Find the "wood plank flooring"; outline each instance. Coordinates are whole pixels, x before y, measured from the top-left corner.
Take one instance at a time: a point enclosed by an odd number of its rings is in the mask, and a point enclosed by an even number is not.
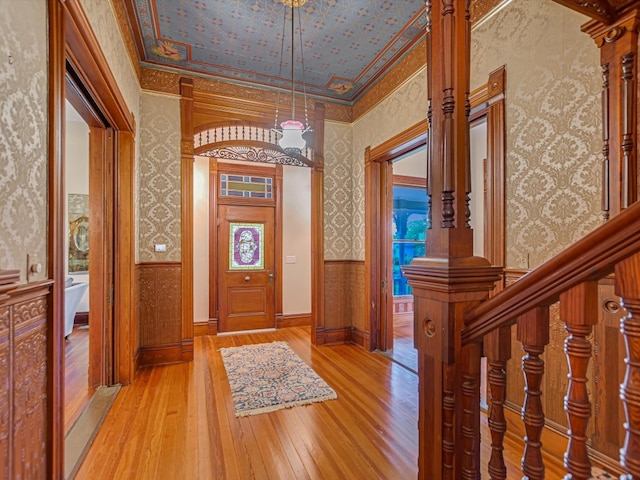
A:
[[[354,345],[311,347],[308,327],[297,327],[270,333],[229,337],[196,337],[194,344],[195,360],[189,363],[141,369],[132,385],[123,387],[76,477],[80,479],[242,479],[296,480],[301,479],[376,479],[403,480],[417,478],[417,376],[382,355],[369,353]],[[337,392],[338,399],[249,417],[236,418],[219,349],[224,347],[283,340]],[[521,478],[519,467],[521,451],[510,447],[506,454],[511,479]],[[488,433],[484,426],[482,452],[484,463],[488,458]],[[562,478],[563,473],[547,468],[547,479]]]
[[[65,341],[65,413],[64,418],[65,436],[82,413],[92,397],[94,390],[88,388],[89,346],[89,332],[88,327],[74,327],[73,331]]]
[[[413,325],[412,323],[396,325],[394,321],[394,329],[393,350],[389,352],[389,356],[394,360],[404,366],[417,373],[418,365],[418,358],[417,351],[414,347],[413,334]]]

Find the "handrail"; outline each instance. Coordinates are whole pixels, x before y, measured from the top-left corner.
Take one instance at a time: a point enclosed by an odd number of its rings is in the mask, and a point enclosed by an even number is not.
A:
[[[538,306],[551,304],[559,300],[559,294],[585,281],[599,279],[612,272],[615,265],[630,256],[640,251],[640,202],[637,202],[574,244],[540,266],[526,274],[517,281],[493,297],[468,312],[465,316],[466,327],[462,333],[462,343],[467,344],[477,341],[490,332],[500,327],[512,325],[519,316]]]

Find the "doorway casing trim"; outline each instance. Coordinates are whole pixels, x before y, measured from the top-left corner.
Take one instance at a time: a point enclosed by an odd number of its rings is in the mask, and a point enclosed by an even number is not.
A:
[[[390,186],[392,182],[392,160],[427,144],[428,125],[425,119],[374,148],[367,147],[364,154],[365,174],[365,301],[369,332],[369,343],[363,346],[371,351],[385,348],[385,341],[388,336],[388,318],[392,317],[392,290],[388,289],[389,255],[383,253],[390,251],[390,233],[389,207],[391,200]],[[485,256],[492,265],[504,266],[506,253],[505,240],[505,173],[506,143],[505,104],[506,70],[503,66],[490,73],[488,82],[469,94],[472,112],[470,119],[487,115],[487,156],[485,206],[486,220],[484,234]],[[504,281],[497,283],[492,295],[503,289]]]
[[[194,135],[213,126],[228,125],[234,124],[238,127],[256,125],[269,128],[272,124],[275,105],[261,100],[231,97],[209,91],[194,89],[193,79],[182,77],[180,81],[181,89],[181,125],[182,137],[181,144],[182,166],[182,274],[183,296],[182,314],[183,342],[190,341],[192,346],[194,329],[193,316],[193,173],[194,155],[207,149],[207,145],[199,146],[197,152],[194,147]],[[317,101],[309,112],[313,131],[313,165],[311,169],[311,340],[314,345],[325,344],[324,295],[324,131],[325,106]],[[210,318],[206,333],[213,333],[212,324],[214,319]],[[287,107],[281,107],[281,114],[287,115]]]

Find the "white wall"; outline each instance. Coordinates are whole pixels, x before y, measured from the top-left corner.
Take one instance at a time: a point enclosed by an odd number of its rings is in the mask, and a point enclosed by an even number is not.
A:
[[[194,323],[207,323],[209,319],[209,196],[209,157],[195,157],[194,170],[194,186],[193,190],[194,202],[193,221],[194,241],[193,248],[194,302],[193,309]]]
[[[306,314],[311,312],[311,169],[298,167],[284,166],[283,171],[283,309],[283,315],[292,314]]]
[[[426,147],[424,147],[406,156],[393,161],[393,174],[396,175],[408,176],[420,178],[426,178],[427,168],[427,154]]]
[[[74,282],[89,283],[89,272],[68,274],[69,229],[68,214],[68,194],[89,194],[89,127],[67,102],[67,114],[65,146],[66,188],[67,195],[65,199],[64,213],[65,217],[65,224],[67,228],[64,245],[65,251],[65,270],[68,276],[72,277]],[[89,312],[89,289],[87,289],[77,308],[77,312]]]
[[[284,166],[283,172],[283,315],[306,314],[311,313],[311,170],[307,168]],[[207,323],[209,318],[209,295],[216,293],[209,290],[209,157],[196,157],[194,168],[194,263],[193,267],[194,277],[194,323]]]
[[[470,196],[470,203],[471,217],[470,221],[471,227],[474,231],[473,244],[473,252],[475,256],[484,256],[484,170],[484,161],[487,157],[487,126],[486,121],[472,125],[470,132],[470,154],[472,189]]]

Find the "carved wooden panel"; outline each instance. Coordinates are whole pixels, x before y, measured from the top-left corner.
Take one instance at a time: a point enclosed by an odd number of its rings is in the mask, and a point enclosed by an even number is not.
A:
[[[604,279],[600,282],[599,293],[599,300],[600,314],[599,322],[594,328],[594,357],[592,361],[594,365],[594,390],[591,399],[594,411],[592,419],[598,434],[592,440],[592,446],[609,457],[617,459],[619,448],[623,445],[624,433],[622,426],[625,417],[622,404],[617,394],[625,373],[625,350],[623,338],[620,332],[620,320],[624,313],[620,303],[620,299],[614,293],[613,279]]]
[[[47,301],[45,296],[33,297],[22,291],[14,301],[10,292],[6,304],[0,306],[0,406],[0,474],[2,478],[11,479],[45,478],[47,470],[47,370]],[[47,290],[38,290],[40,295]]]
[[[0,477],[5,478],[10,478],[9,467],[10,444],[9,442],[10,424],[9,411],[10,387],[12,380],[9,367],[9,340],[8,335],[9,309],[5,307],[0,307],[0,405],[3,405],[0,409]]]
[[[21,333],[16,330],[14,350],[14,397],[13,432],[14,478],[44,478],[46,470],[46,387],[46,327],[44,318],[36,319],[29,322],[16,315],[16,328],[19,323],[29,323]],[[33,312],[36,306],[32,304],[24,306],[21,313],[28,315]]]
[[[178,345],[182,343],[181,290],[181,265],[177,263],[148,263],[137,265],[136,276],[138,297],[136,303],[137,316],[139,323],[139,344],[141,348],[166,345]]]

